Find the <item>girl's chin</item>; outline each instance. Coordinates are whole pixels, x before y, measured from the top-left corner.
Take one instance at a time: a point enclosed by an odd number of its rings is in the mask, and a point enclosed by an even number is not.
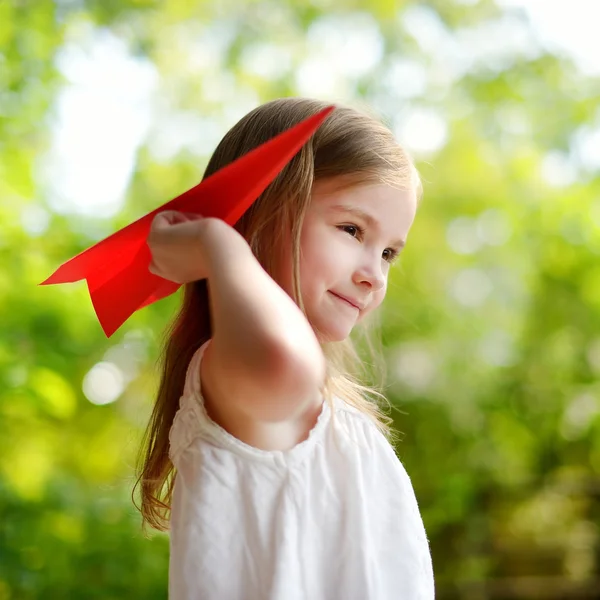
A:
[[[350,319],[341,318],[331,314],[323,315],[328,318],[311,318],[309,313],[309,321],[317,338],[320,343],[326,343],[341,342],[345,340],[349,337],[356,322]]]
[[[327,328],[325,329],[321,329],[315,330],[315,333],[319,342],[322,343],[328,343],[341,342],[347,339],[351,335],[351,330],[343,330]]]

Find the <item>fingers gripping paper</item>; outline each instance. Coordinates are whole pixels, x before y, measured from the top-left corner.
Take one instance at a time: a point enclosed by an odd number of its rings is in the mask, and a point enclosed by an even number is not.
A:
[[[152,257],[146,241],[154,215],[165,210],[199,213],[206,217],[218,217],[233,226],[244,213],[307,141],[334,108],[330,106],[263,144],[217,172],[189,190],[67,261],[40,285],[67,283],[86,279],[94,310],[105,333],[108,338],[136,311],[175,292],[181,285],[151,274],[148,268]]]

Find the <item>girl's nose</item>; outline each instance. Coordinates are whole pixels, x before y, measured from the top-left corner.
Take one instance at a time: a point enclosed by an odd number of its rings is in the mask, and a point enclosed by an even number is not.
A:
[[[383,273],[381,263],[382,260],[380,256],[376,265],[374,260],[365,261],[355,272],[355,283],[358,284],[367,283],[373,292],[378,291],[384,287],[385,283],[385,274]]]

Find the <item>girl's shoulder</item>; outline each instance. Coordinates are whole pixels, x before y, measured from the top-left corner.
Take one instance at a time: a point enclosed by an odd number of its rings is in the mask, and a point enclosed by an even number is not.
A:
[[[308,454],[309,450],[324,436],[331,416],[331,408],[326,402],[322,403],[314,424],[306,438],[288,450],[262,450],[239,439],[212,419],[206,408],[200,377],[200,364],[205,350],[210,342],[210,338],[196,350],[189,363],[183,392],[179,400],[179,405],[169,435],[170,446],[169,453],[171,460],[175,463],[179,455],[196,441],[208,442],[213,449],[217,448],[247,459],[270,463],[285,462],[291,463]]]
[[[357,422],[369,427],[374,427],[375,429],[379,429],[372,415],[359,408],[349,401],[340,396],[334,396],[332,408],[336,416],[342,416],[346,418]]]
[[[287,460],[305,455],[313,445],[323,438],[330,426],[347,435],[350,439],[361,440],[369,446],[378,446],[385,440],[372,417],[352,404],[341,396],[335,394],[330,400],[324,399],[317,421],[309,433],[307,439],[300,443],[290,450],[282,452],[261,450],[242,442],[212,420],[205,409],[200,379],[200,363],[205,350],[210,342],[210,338],[195,351],[188,366],[184,388],[169,436],[170,442],[170,456],[172,461],[195,440],[202,439],[210,444],[246,457],[271,462],[273,458],[286,456]]]

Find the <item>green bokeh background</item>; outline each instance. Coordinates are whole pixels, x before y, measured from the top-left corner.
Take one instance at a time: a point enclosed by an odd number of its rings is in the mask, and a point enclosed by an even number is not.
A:
[[[160,134],[190,139],[188,130],[165,114],[205,119],[206,129],[222,133],[252,106],[276,97],[303,94],[369,107],[396,130],[401,142],[414,111],[427,111],[444,134],[435,147],[414,150],[424,181],[425,197],[399,268],[395,270],[384,309],[384,343],[389,366],[389,391],[400,436],[398,452],[412,478],[432,547],[438,598],[600,598],[599,550],[600,438],[600,160],[582,152],[577,140],[600,126],[600,82],[565,55],[545,49],[522,13],[501,8],[492,2],[410,1],[268,0],[211,3],[191,0],[28,1],[0,1],[0,523],[0,600],[51,598],[167,598],[168,537],[161,533],[145,539],[130,498],[136,449],[156,391],[158,341],[178,302],[177,294],[137,313],[109,340],[102,334],[83,283],[38,287],[60,263],[198,182],[213,146],[201,139],[160,154]],[[108,216],[61,209],[40,166],[51,152],[58,95],[74,83],[60,66],[65,47],[87,53],[92,40],[105,35],[121,41],[130,56],[153,67],[157,83],[150,99],[165,110],[153,113],[152,134],[141,141],[122,205]],[[315,67],[332,49],[368,42],[380,48],[372,65],[358,74],[341,61],[334,83],[318,80]],[[470,54],[468,43],[474,36],[494,38],[501,23],[507,43]],[[123,388],[116,400],[102,406],[88,400],[99,390],[117,377]],[[449,43],[462,58],[461,69],[448,53]],[[82,153],[95,141],[82,139]]]

